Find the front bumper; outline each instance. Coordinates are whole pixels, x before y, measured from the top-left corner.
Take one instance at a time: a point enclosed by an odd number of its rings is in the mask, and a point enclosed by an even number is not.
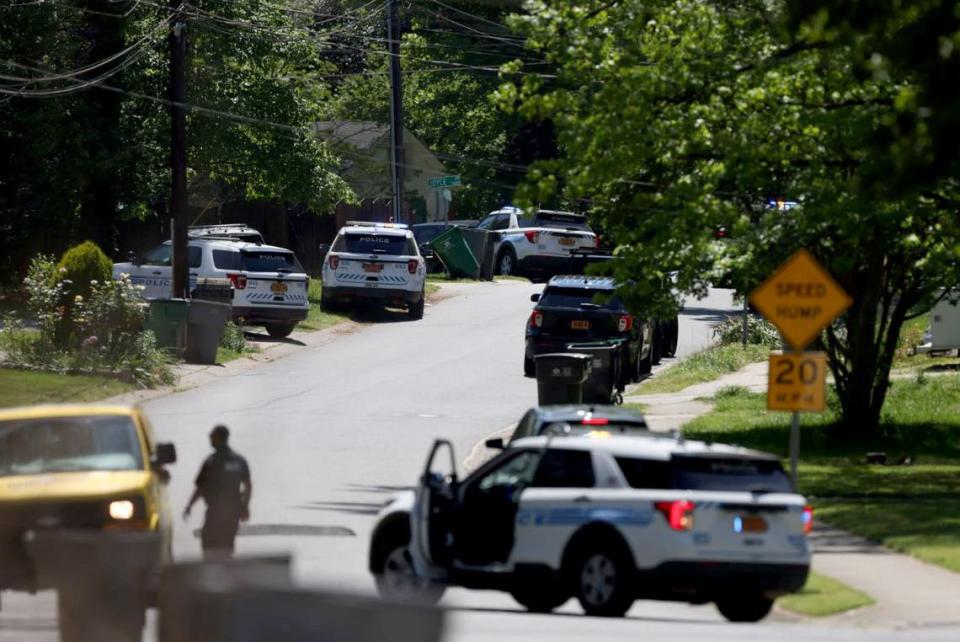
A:
[[[309,308],[295,307],[286,308],[250,306],[240,307],[234,306],[232,312],[233,320],[243,319],[245,324],[256,325],[267,323],[294,323],[307,319]]]
[[[424,292],[382,287],[325,286],[323,290],[325,298],[335,301],[365,300],[412,304],[420,302]]]

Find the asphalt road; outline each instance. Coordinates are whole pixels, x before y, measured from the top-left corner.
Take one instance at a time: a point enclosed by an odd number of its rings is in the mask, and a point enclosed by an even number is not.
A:
[[[440,435],[454,441],[460,462],[488,435],[516,421],[536,400],[536,382],[521,375],[523,326],[531,307],[528,296],[543,287],[510,281],[456,286],[457,295],[430,308],[421,322],[408,322],[403,315],[385,314],[380,320],[328,343],[196,389],[156,400],[146,406],[161,440],[176,442],[180,455],[169,491],[176,510],[181,510],[191,491],[193,477],[208,452],[207,433],[216,422],[231,428],[233,447],[247,457],[255,480],[249,532],[238,539],[239,555],[292,552],[297,578],[304,584],[370,594],[374,586],[366,568],[367,544],[375,513],[393,490],[414,484],[431,441]],[[626,620],[603,620],[581,617],[573,600],[553,616],[529,615],[504,594],[454,589],[443,600],[450,613],[447,639],[452,642],[480,642],[508,640],[631,640],[641,636],[658,639],[810,639],[815,640],[956,639],[956,631],[884,632],[793,623],[776,616],[759,626],[734,626],[723,622],[712,607],[638,601]],[[33,597],[8,598],[0,617],[0,641],[51,641],[52,601],[44,595]],[[712,326],[733,309],[729,291],[715,291],[705,300],[689,302],[680,322],[680,355],[694,352],[708,345]],[[201,506],[188,524],[178,521],[174,551],[179,560],[198,556]]]

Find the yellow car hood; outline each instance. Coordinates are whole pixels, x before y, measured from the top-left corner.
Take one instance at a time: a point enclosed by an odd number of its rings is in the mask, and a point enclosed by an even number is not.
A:
[[[20,503],[82,499],[94,499],[136,494],[142,494],[151,481],[151,473],[141,470],[135,471],[106,471],[72,472],[0,477],[0,502],[16,502]]]

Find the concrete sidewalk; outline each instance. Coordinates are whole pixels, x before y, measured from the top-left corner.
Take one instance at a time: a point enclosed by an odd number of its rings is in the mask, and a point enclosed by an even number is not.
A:
[[[871,606],[811,621],[820,624],[841,623],[859,627],[908,628],[955,625],[960,624],[960,574],[921,561],[820,522],[816,523],[811,539],[814,550],[813,571],[836,579],[871,596],[877,602]],[[675,393],[644,395],[642,384],[625,397],[625,402],[640,403],[647,407],[644,414],[652,430],[661,431],[680,430],[685,423],[710,411],[713,407],[708,399],[727,386],[741,386],[753,392],[764,392],[767,385],[767,362],[749,364],[739,371],[725,375],[713,381],[694,385]]]

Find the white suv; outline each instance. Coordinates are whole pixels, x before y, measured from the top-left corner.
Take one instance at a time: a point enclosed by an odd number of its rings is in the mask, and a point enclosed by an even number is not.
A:
[[[598,236],[589,228],[584,215],[567,212],[539,210],[532,216],[525,216],[522,210],[514,207],[507,207],[489,214],[475,227],[498,233],[494,252],[496,273],[503,275],[521,275],[543,280],[557,274],[571,272],[571,256],[575,251],[592,250],[598,246]]]
[[[435,442],[417,489],[398,495],[381,512],[371,539],[369,567],[383,596],[394,599],[437,601],[446,585],[506,591],[531,611],[548,612],[575,596],[588,615],[622,616],[637,598],[698,603],[713,601],[729,621],[754,622],[768,615],[776,597],[802,588],[812,559],[807,536],[812,524],[812,512],[801,495],[797,495],[776,457],[740,448],[686,440],[666,435],[627,436],[608,429],[605,421],[585,417],[576,431],[562,436],[541,435],[514,440],[507,449],[460,482],[453,470],[453,448],[445,439]],[[435,457],[443,449],[449,450],[450,460]]]
[[[309,310],[308,291],[309,279],[292,251],[278,247],[223,238],[204,238],[193,237],[188,240],[189,292],[194,292],[198,278],[216,278],[229,279],[233,286],[232,316],[249,325],[263,325],[271,337],[280,338],[288,336],[299,321],[306,319]],[[148,299],[170,298],[172,282],[172,247],[169,240],[130,262],[113,264],[113,276],[116,280],[123,274],[129,274],[133,284],[144,286],[144,296]]]
[[[334,309],[338,304],[371,301],[407,307],[411,319],[421,319],[424,314],[426,267],[413,234],[406,225],[378,223],[348,222],[339,232],[330,249],[323,264],[322,275],[323,286],[321,304],[324,309]]]

